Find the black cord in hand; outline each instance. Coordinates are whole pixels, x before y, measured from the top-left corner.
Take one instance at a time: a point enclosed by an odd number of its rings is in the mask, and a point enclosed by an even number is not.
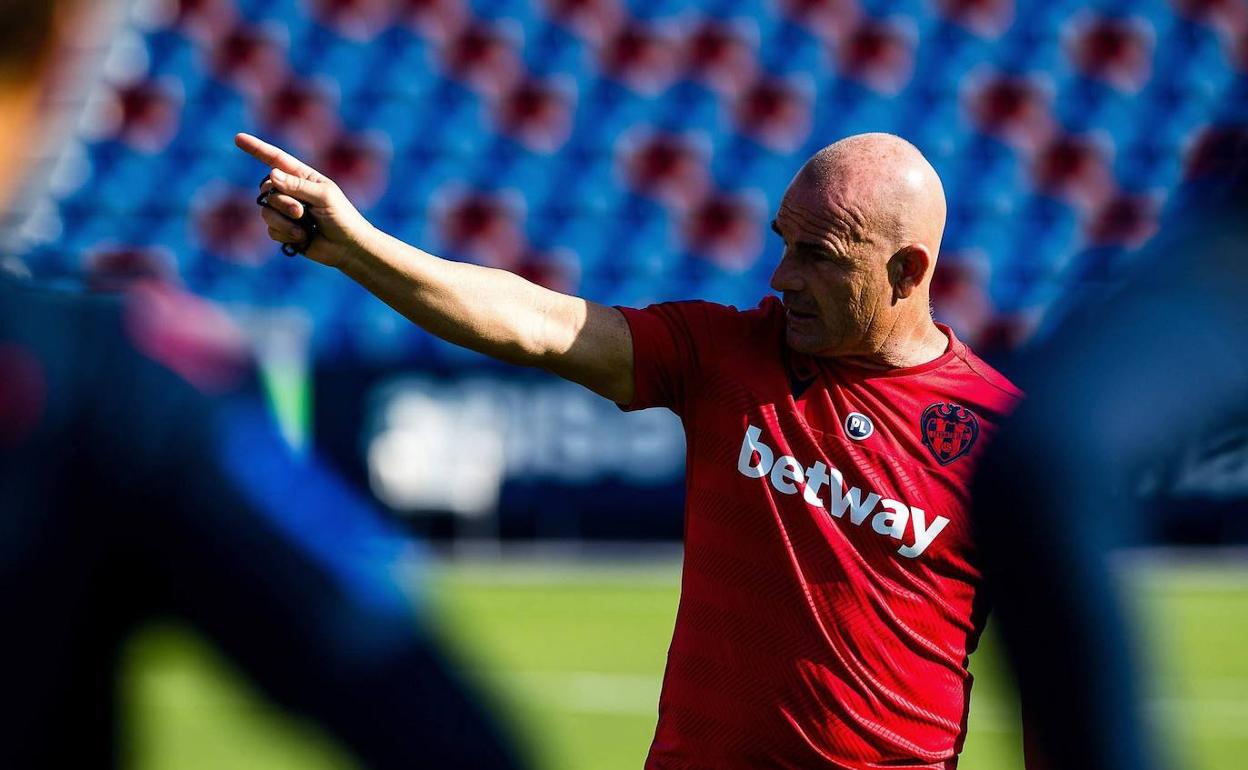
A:
[[[280,248],[286,256],[292,257],[296,255],[305,254],[319,232],[319,226],[315,219],[310,213],[305,204],[303,216],[294,221],[305,231],[306,236],[302,243],[283,243]],[[262,192],[255,201],[258,205],[269,208],[268,200],[271,195],[276,192],[276,188],[272,187],[270,189]],[[266,175],[262,180],[262,184],[270,178]]]

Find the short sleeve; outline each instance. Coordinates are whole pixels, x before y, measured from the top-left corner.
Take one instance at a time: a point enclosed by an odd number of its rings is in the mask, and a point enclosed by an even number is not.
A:
[[[655,304],[641,309],[618,307],[628,322],[632,336],[634,363],[634,393],[632,401],[620,407],[626,411],[665,406],[683,417],[697,388],[717,359],[723,340],[732,332],[732,320],[742,315],[735,308],[702,301],[686,301]]]

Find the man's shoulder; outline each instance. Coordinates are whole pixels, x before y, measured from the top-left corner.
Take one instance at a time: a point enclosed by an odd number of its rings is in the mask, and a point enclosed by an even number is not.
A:
[[[1006,376],[989,364],[963,343],[957,352],[957,357],[965,368],[968,389],[974,397],[987,407],[1003,415],[1010,413],[1024,396],[1023,392]]]
[[[742,309],[737,306],[704,299],[692,299],[656,302],[640,308],[621,307],[622,310],[653,312],[665,311],[686,316],[699,316],[707,320],[730,322],[736,321],[753,322],[777,316],[783,312],[783,306],[778,297],[770,295],[762,298],[755,307]]]
[[[783,305],[775,296],[766,296],[753,308],[741,309],[736,306],[701,299],[662,302],[651,304],[639,309],[619,307],[627,315],[642,314],[662,320],[668,327],[696,340],[702,339],[726,346],[747,342],[752,339],[770,338],[783,320]]]
[[[745,335],[756,332],[767,334],[775,329],[783,320],[783,305],[776,296],[766,296],[760,300],[756,306],[744,309],[731,305],[725,305],[712,302],[702,302],[708,321],[717,327]]]

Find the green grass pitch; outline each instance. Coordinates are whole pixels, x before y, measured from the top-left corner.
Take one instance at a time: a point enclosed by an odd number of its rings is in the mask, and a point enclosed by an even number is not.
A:
[[[672,563],[638,567],[489,565],[479,563],[441,568],[435,580],[436,610],[466,669],[489,690],[541,770],[639,770],[653,731],[658,688],[677,598],[677,569]],[[274,710],[213,649],[183,628],[158,626],[142,633],[129,648],[126,665],[127,764],[142,770],[192,770],[227,767],[254,770],[353,768],[348,756],[311,726]],[[1241,767],[1248,745],[1248,567],[1170,566],[1137,569],[1129,583],[1147,627],[1154,667],[1152,704],[1158,723],[1169,732],[1169,743],[1191,768],[1227,770]],[[988,636],[971,663],[976,675],[968,738],[960,767],[970,770],[1020,769],[1017,706]]]

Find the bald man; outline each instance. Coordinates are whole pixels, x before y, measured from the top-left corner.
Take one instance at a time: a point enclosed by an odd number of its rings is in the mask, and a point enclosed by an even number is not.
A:
[[[810,158],[791,182],[772,226],[786,246],[770,283],[778,293],[748,311],[704,302],[663,303],[643,309],[611,308],[546,290],[507,272],[445,261],[395,240],[370,226],[331,180],[254,136],[238,135],[237,145],[274,169],[262,185],[267,205],[261,212],[274,240],[304,247],[309,258],[343,271],[418,325],[454,343],[518,364],[539,367],[585,386],[629,410],[665,406],[681,416],[687,433],[687,497],[682,591],[647,768],[954,768],[964,739],[971,678],[966,663],[982,629],[981,575],[968,521],[968,478],[993,429],[1019,398],[1018,391],[929,315],[929,288],[944,226],[945,202],[937,174],[914,147],[892,135],[868,134],[839,141]]]

